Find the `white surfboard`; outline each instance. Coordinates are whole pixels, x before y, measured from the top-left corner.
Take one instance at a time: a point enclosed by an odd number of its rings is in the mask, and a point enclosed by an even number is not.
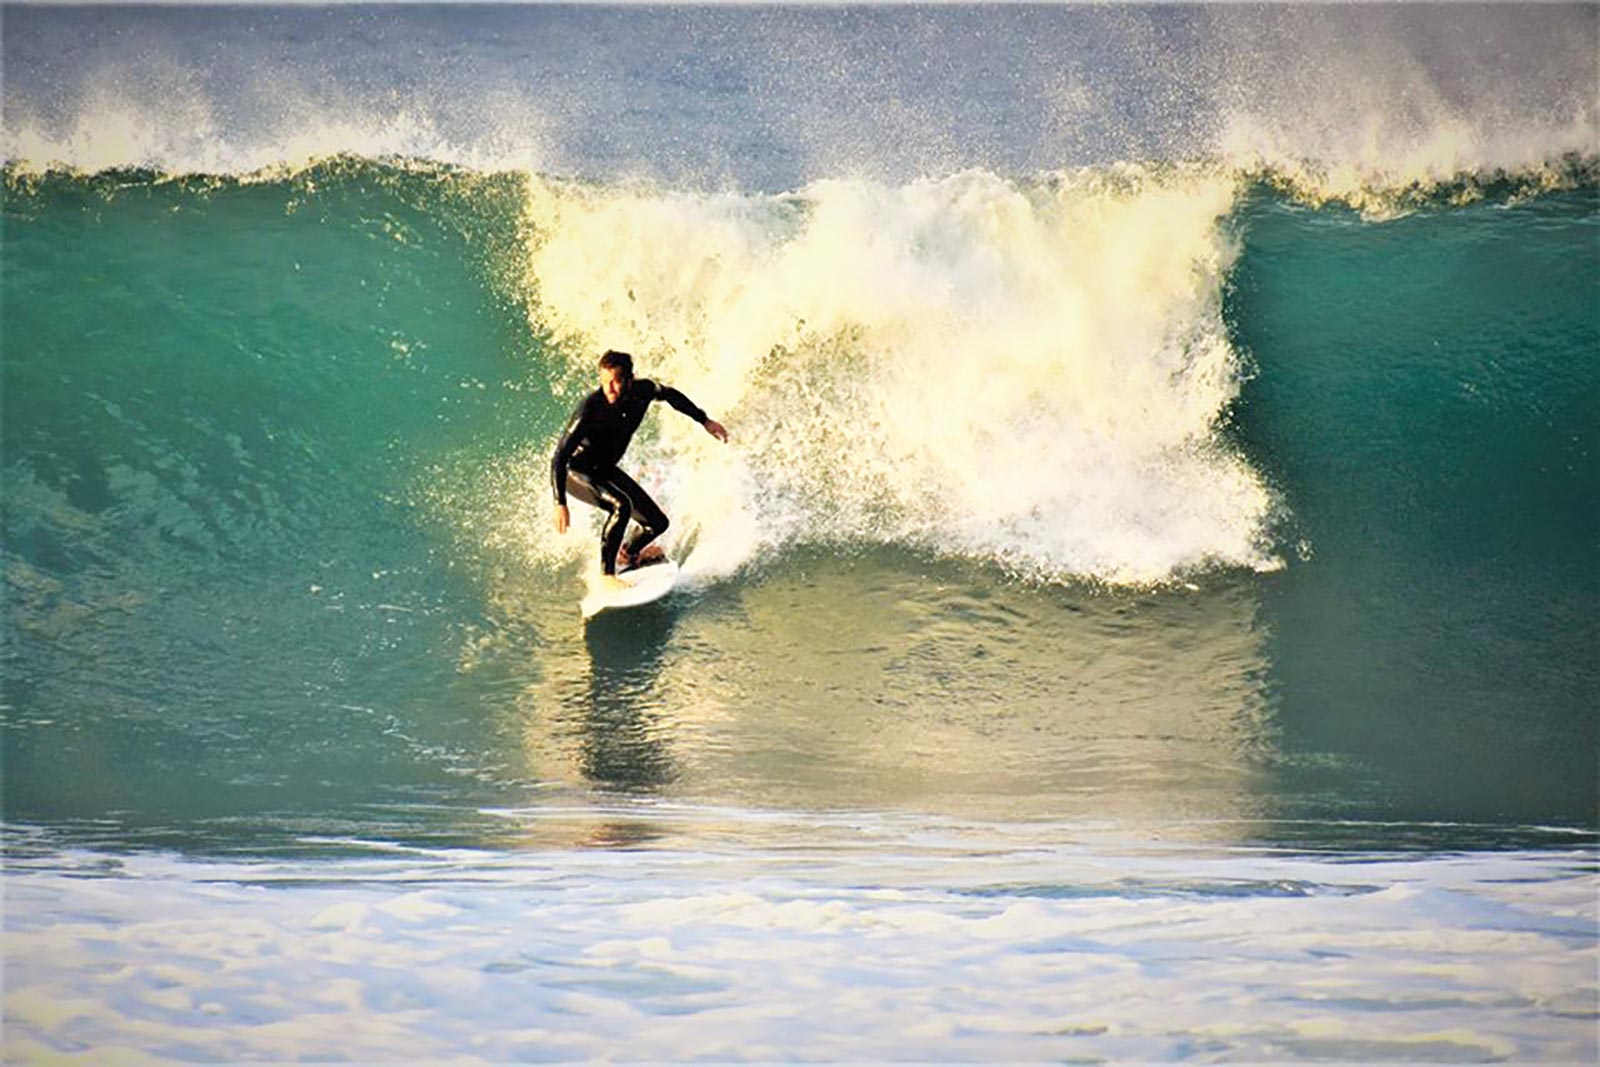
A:
[[[588,620],[604,611],[638,606],[655,601],[669,593],[676,584],[679,573],[678,563],[669,560],[663,560],[621,572],[618,576],[628,588],[613,591],[600,588],[598,579],[591,579],[591,588],[580,604],[583,619]]]

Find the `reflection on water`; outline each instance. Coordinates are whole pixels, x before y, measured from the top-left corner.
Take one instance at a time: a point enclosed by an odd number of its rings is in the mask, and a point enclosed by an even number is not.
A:
[[[7,818],[70,829],[82,841],[147,842],[178,849],[330,848],[347,839],[628,848],[772,832],[763,812],[815,826],[824,812],[855,825],[874,819],[931,815],[995,825],[1059,826],[1224,842],[1412,847],[1499,847],[1529,835],[1459,824],[1464,805],[1410,809],[1393,799],[1397,779],[1452,801],[1423,763],[1448,764],[1461,747],[1417,755],[1351,710],[1319,670],[1328,656],[1309,622],[1284,607],[1295,575],[1209,575],[1196,587],[1144,593],[1019,585],[987,567],[888,550],[845,557],[792,551],[763,569],[582,625],[571,576],[506,582],[491,592],[485,619],[348,664],[344,686],[301,693],[258,685],[223,705],[174,705],[158,718],[115,704],[94,715],[8,722]],[[743,813],[726,827],[680,826],[687,810]],[[401,629],[386,617],[373,622],[387,636]],[[1427,820],[1415,835],[1393,822]]]
[[[652,608],[601,617],[540,651],[546,668],[521,700],[522,733],[533,772],[541,781],[760,808],[903,810],[989,818],[1103,820],[1138,824],[1252,821],[1271,816],[1274,725],[1263,690],[1262,636],[1256,628],[1256,578],[1215,578],[1202,590],[1120,593],[1035,587],[1001,581],[992,569],[886,552],[846,558],[800,552],[741,582],[676,594]]]
[[[675,623],[673,614],[659,605],[648,605],[634,611],[599,615],[585,626],[584,639],[589,665],[587,696],[580,709],[583,719],[579,733],[580,762],[584,777],[602,787],[621,790],[649,790],[669,785],[676,775],[669,750],[663,739],[662,722],[668,717],[657,701],[663,655],[670,645]]]

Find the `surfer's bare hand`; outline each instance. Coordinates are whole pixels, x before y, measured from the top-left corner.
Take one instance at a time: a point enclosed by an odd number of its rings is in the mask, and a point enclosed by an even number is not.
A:
[[[725,443],[730,439],[727,431],[723,425],[716,421],[708,419],[704,424],[706,431],[714,437]]]
[[[570,519],[570,515],[568,507],[564,505],[558,505],[555,516],[555,526],[558,534],[563,534],[568,530]]]

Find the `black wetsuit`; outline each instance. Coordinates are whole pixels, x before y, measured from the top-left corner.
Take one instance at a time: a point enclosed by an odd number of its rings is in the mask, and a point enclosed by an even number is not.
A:
[[[627,547],[632,558],[667,529],[669,519],[651,497],[617,466],[652,401],[662,400],[704,426],[709,416],[681,392],[648,379],[633,379],[625,387],[616,404],[609,403],[601,390],[595,390],[577,405],[556,448],[552,462],[552,485],[557,505],[565,506],[568,494],[608,513],[602,537],[601,561],[603,573],[614,574],[617,554],[630,520],[641,527]]]

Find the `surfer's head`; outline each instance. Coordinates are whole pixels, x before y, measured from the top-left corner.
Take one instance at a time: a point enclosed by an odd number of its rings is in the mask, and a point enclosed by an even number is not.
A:
[[[600,388],[608,403],[615,405],[633,378],[633,361],[630,354],[616,350],[609,350],[599,359]]]

